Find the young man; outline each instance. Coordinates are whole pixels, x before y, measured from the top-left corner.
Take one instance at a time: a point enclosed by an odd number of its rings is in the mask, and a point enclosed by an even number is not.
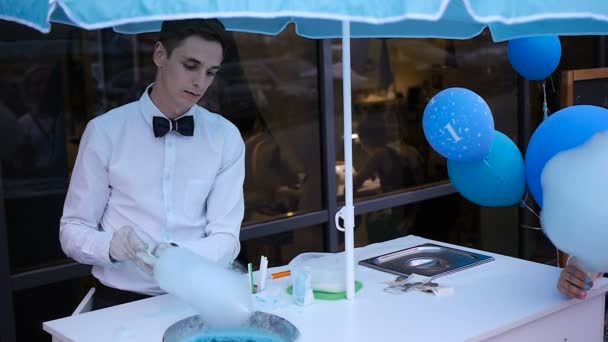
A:
[[[156,81],[149,86],[139,100],[115,109],[90,121],[83,135],[65,203],[60,225],[60,241],[65,254],[81,263],[93,265],[92,273],[98,279],[94,308],[101,308],[163,293],[150,274],[150,252],[175,245],[189,249],[214,261],[228,263],[235,259],[240,249],[239,238],[240,226],[243,216],[244,144],[237,128],[225,119],[196,105],[211,83],[224,58],[224,28],[218,20],[187,20],[164,22],[152,56],[157,68]]]

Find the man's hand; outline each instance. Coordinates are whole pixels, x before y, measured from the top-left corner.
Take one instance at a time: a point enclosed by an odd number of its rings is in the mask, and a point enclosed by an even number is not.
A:
[[[147,253],[148,245],[140,238],[132,227],[128,226],[123,226],[113,234],[110,244],[109,254],[111,258],[116,261],[137,260],[137,253]]]

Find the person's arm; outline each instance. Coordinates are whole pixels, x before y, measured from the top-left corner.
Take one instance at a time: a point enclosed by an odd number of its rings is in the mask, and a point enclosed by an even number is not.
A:
[[[60,224],[60,231],[59,235],[62,248],[66,255],[83,264],[96,265],[111,265],[111,261],[109,256],[110,242],[112,238],[112,233],[98,230],[98,226],[106,206],[110,193],[108,169],[110,150],[109,141],[102,134],[95,125],[95,121],[90,121],[82,137],[75,165],[73,170]]]
[[[226,141],[226,150],[222,159],[222,166],[216,177],[206,202],[207,208],[207,225],[205,229],[205,238],[177,243],[181,246],[189,249],[196,253],[213,261],[227,263],[232,262],[237,256],[240,250],[239,234],[244,213],[244,196],[243,191],[245,146],[239,132],[235,127],[231,126],[229,136]]]

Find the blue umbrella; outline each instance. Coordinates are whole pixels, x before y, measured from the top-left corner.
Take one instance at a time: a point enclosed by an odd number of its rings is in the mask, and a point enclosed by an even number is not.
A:
[[[203,1],[181,0],[170,1],[158,0],[135,1],[113,0],[96,1],[78,0],[0,0],[0,19],[12,20],[34,28],[42,32],[50,32],[50,22],[66,23],[88,29],[114,27],[118,32],[132,33],[156,31],[161,20],[212,17],[220,18],[229,30],[270,34],[278,34],[291,22],[296,24],[298,34],[310,38],[341,38],[341,21],[348,20],[351,24],[351,37],[396,37],[453,38],[464,39],[476,36],[487,27],[496,42],[527,36],[550,35],[581,35],[604,34],[608,31],[608,2],[599,0],[554,0],[549,3],[542,1],[514,0],[386,0],[379,4],[361,0],[336,1],[322,0],[313,1],[249,0],[209,0]]]
[[[556,35],[605,35],[608,31],[608,1],[600,0],[564,0],[542,1],[518,0],[462,0],[468,13],[474,21],[487,25],[491,32],[494,41],[499,42],[527,36]]]
[[[555,0],[550,2],[523,0],[387,0],[375,3],[368,0],[319,0],[315,1],[257,0],[145,0],[100,0],[0,0],[0,19],[15,21],[34,28],[42,32],[50,32],[51,21],[91,29],[113,27],[117,32],[134,33],[157,31],[162,21],[191,18],[220,18],[228,30],[276,35],[291,23],[295,23],[297,34],[309,38],[342,38],[343,54],[344,138],[352,136],[351,111],[350,38],[376,37],[445,38],[465,39],[476,36],[488,27],[495,42],[521,37],[544,35],[579,35],[604,34],[608,32],[608,0]],[[354,210],[352,194],[352,153],[351,138],[344,140],[345,162],[345,205],[336,216],[344,218],[347,298],[354,299]]]

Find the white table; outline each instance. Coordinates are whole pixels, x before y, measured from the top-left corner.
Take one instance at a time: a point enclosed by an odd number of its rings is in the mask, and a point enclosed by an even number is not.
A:
[[[402,238],[357,249],[356,258],[362,259],[429,242],[495,256],[495,261],[437,279],[441,285],[451,285],[455,293],[443,297],[417,292],[395,295],[383,292],[384,280],[395,279],[393,275],[357,265],[356,278],[364,282],[364,288],[353,301],[326,302],[317,300],[311,306],[297,307],[283,291],[290,283],[289,277],[276,280],[269,280],[263,296],[276,299],[263,305],[258,301],[259,308],[291,321],[301,332],[300,341],[486,341],[603,341],[604,294],[608,289],[608,281],[603,278],[598,280],[585,300],[567,300],[557,292],[556,283],[560,270],[554,267],[513,258],[441,243],[414,236]],[[166,328],[178,320],[196,314],[191,308],[168,294],[127,304],[43,323],[43,328],[59,341],[160,341]],[[283,267],[269,270],[281,271]]]

